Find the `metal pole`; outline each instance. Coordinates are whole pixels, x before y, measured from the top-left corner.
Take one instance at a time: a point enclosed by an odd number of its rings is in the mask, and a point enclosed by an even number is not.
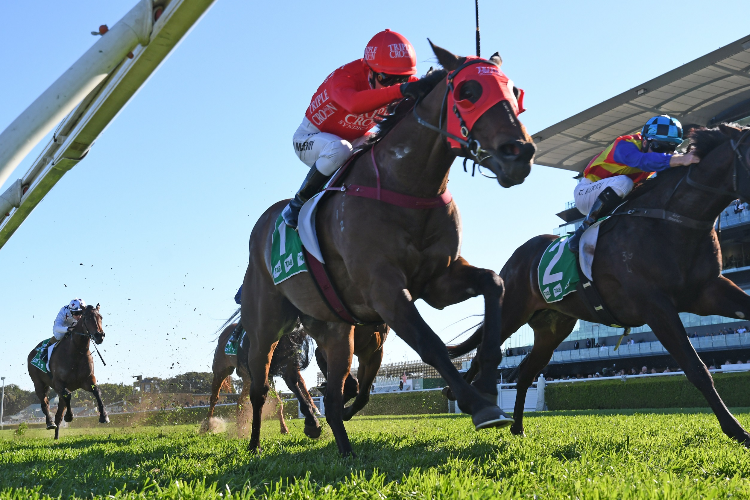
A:
[[[477,57],[481,57],[480,50],[480,34],[479,19],[478,4],[478,0],[475,0],[475,7],[476,29],[476,53]]]
[[[4,402],[4,395],[5,377],[0,377],[2,381],[2,396],[0,396],[0,429],[3,429],[4,424],[3,424]]]

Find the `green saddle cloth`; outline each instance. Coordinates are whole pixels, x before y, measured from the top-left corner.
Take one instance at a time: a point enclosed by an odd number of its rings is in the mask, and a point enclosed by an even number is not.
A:
[[[225,354],[230,355],[237,356],[238,348],[247,333],[243,330],[239,340],[228,340],[225,346]]]
[[[32,365],[40,370],[45,373],[49,373],[49,370],[47,368],[47,363],[43,359],[43,352],[47,349],[50,339],[46,339],[40,346],[36,348],[37,353],[31,362]]]
[[[289,227],[283,222],[283,218],[281,215],[276,219],[275,228],[272,234],[272,272],[274,284],[276,285],[299,273],[308,271],[304,256],[301,240],[298,233],[295,229]]]
[[[538,282],[539,288],[546,302],[551,303],[562,300],[567,294],[576,291],[576,286],[580,280],[576,260],[578,256],[569,250],[567,243],[569,236],[568,235],[557,238],[549,245],[542,256],[538,269]]]

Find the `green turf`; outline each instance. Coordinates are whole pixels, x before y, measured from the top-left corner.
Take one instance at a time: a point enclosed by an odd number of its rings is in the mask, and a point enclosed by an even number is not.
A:
[[[340,459],[329,429],[318,442],[304,437],[300,420],[291,422],[291,435],[280,436],[276,421],[264,424],[262,454],[248,453],[245,441],[230,438],[229,434],[197,435],[197,426],[130,428],[62,429],[60,442],[54,443],[48,430],[30,430],[20,437],[9,431],[0,432],[0,499],[68,497],[201,499],[242,498],[338,499],[343,498],[383,499],[388,498],[575,498],[660,499],[750,497],[750,452],[723,435],[713,414],[690,410],[682,412],[570,412],[531,415],[526,420],[527,438],[512,437],[506,429],[475,432],[468,417],[443,415],[356,418],[347,424],[357,458]],[[750,424],[750,412],[737,412],[745,428]]]

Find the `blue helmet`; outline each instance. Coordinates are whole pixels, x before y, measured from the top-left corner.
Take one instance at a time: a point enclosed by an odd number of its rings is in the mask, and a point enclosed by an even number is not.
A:
[[[644,140],[669,143],[679,146],[683,141],[683,133],[681,124],[678,120],[667,115],[662,115],[653,117],[647,121],[642,130],[641,135]]]

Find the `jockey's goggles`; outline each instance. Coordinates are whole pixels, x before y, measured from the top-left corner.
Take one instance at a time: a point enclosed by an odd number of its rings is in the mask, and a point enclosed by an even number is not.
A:
[[[391,86],[397,84],[402,84],[408,82],[410,75],[391,75],[384,73],[378,73],[373,71],[374,77],[377,82],[386,87]]]
[[[83,311],[79,311],[81,310],[77,311],[73,311],[70,313],[74,316],[81,316],[83,313]]]
[[[672,153],[676,150],[677,144],[667,142],[655,141],[649,141],[649,146],[652,151],[658,153]]]

